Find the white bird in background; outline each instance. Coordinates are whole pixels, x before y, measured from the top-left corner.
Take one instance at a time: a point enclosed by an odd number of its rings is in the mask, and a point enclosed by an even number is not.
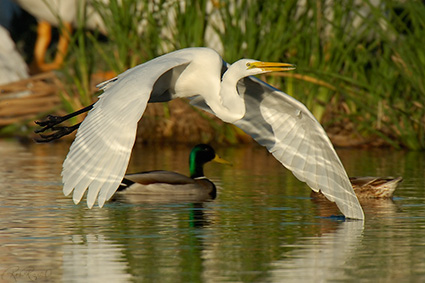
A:
[[[38,22],[37,31],[37,38],[34,50],[34,55],[36,68],[42,71],[47,71],[59,68],[63,63],[65,55],[68,49],[73,26],[78,26],[78,18],[85,16],[84,21],[85,27],[92,30],[97,30],[104,34],[107,32],[101,17],[90,4],[90,1],[63,0],[15,0],[21,8],[25,10],[36,18]],[[52,63],[45,63],[46,52],[51,40],[51,25],[61,28],[56,55]],[[105,2],[108,0],[101,0]]]
[[[363,219],[364,214],[344,168],[323,128],[306,107],[294,98],[252,76],[269,72],[291,70],[295,67],[290,64],[261,62],[249,59],[242,59],[229,66],[216,51],[208,48],[188,48],[169,53],[137,66],[126,71],[114,78],[98,85],[103,93],[94,105],[63,117],[51,117],[48,121],[38,122],[43,128],[36,132],[42,132],[48,129],[58,130],[79,128],[76,137],[64,162],[62,171],[64,195],[69,195],[73,190],[73,201],[78,204],[88,187],[87,204],[91,209],[97,198],[100,208],[115,193],[124,176],[135,140],[138,121],[141,119],[148,102],[163,102],[179,97],[191,97],[191,104],[214,114],[223,121],[234,124],[250,135],[260,144],[266,147],[273,155],[300,180],[307,183],[314,191],[320,191],[330,200],[335,202],[343,214],[348,218]],[[82,123],[69,128],[54,126],[69,118],[78,114],[91,109]],[[69,132],[43,136],[52,139],[57,138]]]
[[[19,80],[28,78],[29,76],[28,68],[24,60],[16,48],[15,43],[11,37],[8,31],[2,26],[0,26],[0,81],[0,85],[6,84],[12,82],[19,81]]]
[[[72,27],[78,27],[78,21],[84,22],[84,28],[97,31],[104,35],[108,36],[108,28],[104,22],[103,17],[112,16],[104,13],[110,10],[110,0],[99,0],[95,1],[81,0],[15,0],[21,8],[25,10],[36,18],[38,22],[37,31],[37,39],[34,51],[35,67],[42,71],[47,71],[59,68],[63,63],[65,55],[67,52],[72,32]],[[184,13],[187,3],[183,2],[154,0],[155,1],[140,1],[133,12],[134,16],[142,18],[137,28],[138,34],[142,34],[147,28],[150,23],[147,18],[150,11],[158,9],[163,11],[162,16],[158,19],[167,19],[159,24],[162,26],[161,32],[161,37],[165,39],[161,41],[161,49],[167,52],[172,49],[173,36],[177,33],[176,23],[179,16],[180,15],[176,12],[180,10]],[[207,46],[219,51],[223,51],[223,46],[217,33],[214,28],[215,25],[219,26],[222,31],[224,27],[223,21],[214,5],[214,1],[208,1],[206,4],[206,18],[210,19],[206,25],[205,36],[205,42]],[[60,27],[60,35],[54,60],[50,63],[45,62],[46,52],[51,40],[51,26]],[[120,9],[127,4],[119,2],[117,3],[113,2],[113,6],[117,5]],[[1,0],[1,2],[9,3],[10,0]],[[102,7],[99,12],[99,6]],[[175,9],[178,5],[179,9]]]

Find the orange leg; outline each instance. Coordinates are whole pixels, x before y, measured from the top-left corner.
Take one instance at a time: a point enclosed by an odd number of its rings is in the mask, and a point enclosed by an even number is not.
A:
[[[61,29],[60,34],[57,50],[54,61],[51,63],[46,63],[45,60],[46,51],[51,41],[51,26],[48,22],[44,21],[40,21],[38,25],[37,32],[37,38],[35,47],[34,51],[35,63],[36,64],[35,68],[41,71],[48,71],[60,68],[64,60],[68,47],[70,39],[70,35],[72,30],[71,24],[67,23],[64,23]]]
[[[70,40],[70,36],[72,31],[72,27],[70,23],[65,22],[61,28],[59,41],[58,44],[58,49],[55,56],[54,62],[58,67],[59,68],[63,63],[65,56],[67,52]]]
[[[36,68],[42,70],[42,66],[45,65],[45,59],[46,51],[51,41],[51,26],[48,22],[44,21],[40,21],[38,24],[37,31],[37,39],[35,45],[34,53],[35,61]]]

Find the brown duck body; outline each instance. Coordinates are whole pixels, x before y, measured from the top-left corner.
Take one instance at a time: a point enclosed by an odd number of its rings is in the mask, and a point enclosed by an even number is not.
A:
[[[376,198],[392,198],[395,190],[399,183],[403,180],[401,176],[396,178],[392,177],[350,177],[351,182],[354,190],[356,194],[359,199]],[[321,192],[312,192],[311,195],[313,197],[324,197]]]
[[[362,198],[389,198],[393,197],[394,192],[396,189],[399,183],[403,180],[402,177],[392,178],[394,177],[351,177],[350,180],[352,184],[357,197]]]
[[[193,178],[174,172],[158,170],[126,175],[122,182],[122,183],[118,190],[117,194],[154,196],[167,197],[173,196],[174,197],[181,197],[190,196],[201,199],[214,199],[216,196],[216,186],[209,180],[205,177]]]

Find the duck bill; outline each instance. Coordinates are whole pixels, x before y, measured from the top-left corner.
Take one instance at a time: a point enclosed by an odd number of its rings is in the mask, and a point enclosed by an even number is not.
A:
[[[286,71],[290,71],[296,69],[296,65],[287,63],[269,62],[264,62],[258,61],[260,62],[256,62],[250,63],[249,68],[248,66],[249,69],[256,68],[262,69],[264,71],[271,72]]]
[[[228,165],[232,165],[233,164],[228,161],[222,158],[217,155],[215,155],[215,157],[212,161],[219,163]]]

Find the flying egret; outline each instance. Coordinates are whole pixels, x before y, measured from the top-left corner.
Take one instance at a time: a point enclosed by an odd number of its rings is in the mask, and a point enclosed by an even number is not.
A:
[[[214,114],[223,121],[234,124],[250,135],[260,144],[266,147],[272,155],[294,174],[300,180],[307,183],[314,191],[320,191],[330,200],[335,202],[343,214],[348,218],[363,219],[364,215],[345,170],[328,137],[320,124],[302,103],[281,91],[252,76],[269,72],[291,70],[295,68],[292,64],[262,62],[250,59],[242,59],[229,66],[216,51],[208,48],[187,48],[168,53],[126,71],[114,78],[97,85],[103,92],[96,103],[72,114],[62,117],[50,117],[48,121],[38,122],[43,128],[36,132],[42,132],[49,128],[60,132],[45,138],[50,139],[57,138],[79,127],[76,137],[64,162],[62,171],[64,195],[69,195],[73,190],[73,201],[78,204],[88,187],[87,204],[91,209],[97,198],[100,208],[115,193],[124,176],[135,140],[137,124],[144,112],[148,102],[163,102],[179,97],[191,97],[191,104]],[[69,128],[55,126],[64,120],[88,110],[90,111],[82,123]]]
[[[189,157],[189,161],[190,177],[174,172],[159,170],[125,175],[125,176],[118,189],[117,194],[129,195],[132,196],[136,195],[151,196],[160,196],[163,198],[184,198],[192,198],[196,200],[213,199],[216,197],[216,186],[204,176],[203,167],[205,163],[212,161],[225,164],[231,164],[218,156],[210,145],[202,144],[197,144],[191,151]]]

